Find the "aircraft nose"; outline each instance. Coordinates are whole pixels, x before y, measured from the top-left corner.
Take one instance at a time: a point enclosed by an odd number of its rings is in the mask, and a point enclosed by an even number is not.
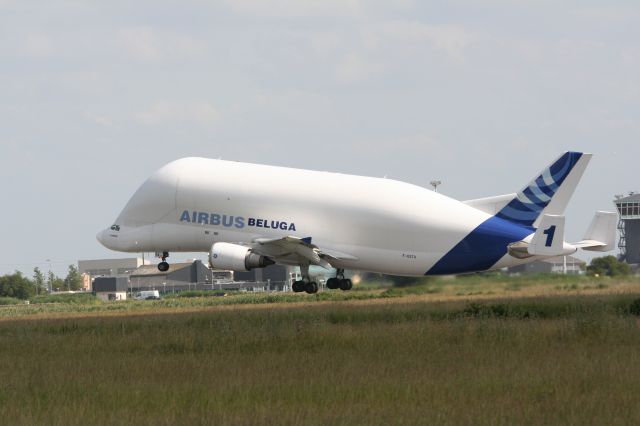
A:
[[[95,236],[99,243],[106,247],[106,235],[105,235],[107,231],[106,230],[102,230]]]

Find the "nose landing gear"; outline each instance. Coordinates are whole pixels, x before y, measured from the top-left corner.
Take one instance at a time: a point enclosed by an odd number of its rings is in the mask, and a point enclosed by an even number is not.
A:
[[[163,252],[160,254],[161,253],[156,253],[157,257],[159,257],[163,260],[158,265],[158,270],[162,272],[164,272],[168,271],[170,266],[168,262],[166,262],[166,258],[170,256],[168,252]]]

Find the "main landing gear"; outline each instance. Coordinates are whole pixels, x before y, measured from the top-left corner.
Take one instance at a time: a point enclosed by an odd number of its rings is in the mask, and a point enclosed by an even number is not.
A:
[[[317,283],[311,280],[309,273],[309,265],[301,265],[300,269],[301,269],[302,280],[293,282],[292,289],[296,293],[305,291],[309,294],[313,294],[318,292],[319,287]]]
[[[303,266],[301,268],[302,280],[293,282],[292,289],[296,293],[305,291],[309,294],[313,294],[318,292],[318,285],[316,282],[312,281],[309,275],[309,265]],[[352,281],[344,277],[344,269],[337,269],[337,273],[335,278],[329,278],[326,283],[328,289],[340,289],[344,291],[351,290],[352,288]]]
[[[331,278],[327,280],[326,284],[328,289],[340,289],[346,291],[352,289],[352,281],[344,277],[344,269],[339,268],[337,271],[336,278]]]
[[[170,266],[168,262],[166,262],[166,258],[170,256],[168,252],[162,252],[162,254],[158,253],[157,252],[157,256],[161,258],[162,260],[163,261],[158,264],[158,267],[159,271],[164,272],[168,271]]]

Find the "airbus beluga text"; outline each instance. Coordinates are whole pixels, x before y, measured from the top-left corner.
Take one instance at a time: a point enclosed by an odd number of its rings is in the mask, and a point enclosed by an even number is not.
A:
[[[337,269],[336,277],[327,280],[327,288],[349,290],[353,284],[343,276],[345,268],[407,276],[456,274],[490,270],[525,263],[541,258],[574,253],[579,248],[600,251],[613,250],[615,239],[616,213],[597,212],[582,242],[570,244],[564,241],[564,210],[592,155],[577,152],[565,152],[518,193],[466,201],[459,201],[418,186],[394,180],[200,158],[185,158],[170,163],[153,174],[132,197],[112,227],[99,233],[97,238],[108,249],[127,252],[156,252],[163,260],[157,267],[162,271],[168,270],[167,258],[170,252],[208,252],[211,266],[220,269],[244,271],[276,263],[300,266],[303,280],[294,282],[293,291],[315,293],[319,288],[309,275],[309,266],[314,265]]]

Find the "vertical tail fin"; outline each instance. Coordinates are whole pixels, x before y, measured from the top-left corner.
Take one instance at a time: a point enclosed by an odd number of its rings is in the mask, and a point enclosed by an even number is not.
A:
[[[604,252],[613,250],[615,248],[616,236],[616,229],[618,217],[618,213],[598,211],[594,217],[582,241],[575,244],[576,246],[584,249],[584,250]]]
[[[526,226],[537,226],[542,214],[557,215],[562,215],[593,154],[586,154],[578,152],[566,152],[545,169],[523,189],[505,206],[495,215],[497,217]]]

